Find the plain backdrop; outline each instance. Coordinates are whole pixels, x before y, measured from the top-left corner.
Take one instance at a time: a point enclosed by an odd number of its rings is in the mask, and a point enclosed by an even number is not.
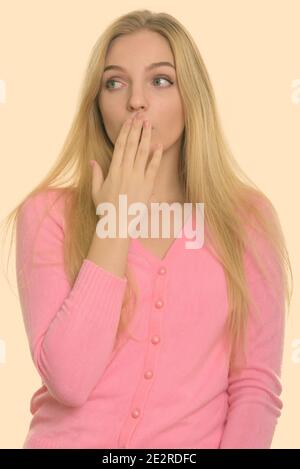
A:
[[[300,0],[253,0],[141,1],[50,0],[5,1],[0,0],[0,215],[1,221],[14,207],[46,174],[56,159],[70,125],[89,54],[98,37],[111,21],[122,14],[141,8],[170,13],[180,20],[195,39],[208,70],[215,92],[224,130],[235,157],[247,174],[269,197],[278,211],[286,239],[294,274],[294,292],[290,317],[287,324],[282,378],[284,407],[275,432],[272,448],[300,448],[299,422],[300,418],[300,330],[298,285],[300,276],[299,247],[300,230],[298,202],[300,198],[299,182],[300,138],[300,26]],[[42,382],[32,362],[23,323],[14,274],[14,249],[12,256],[9,283],[1,270],[0,280],[0,448],[21,448],[30,423],[29,403],[32,395]]]

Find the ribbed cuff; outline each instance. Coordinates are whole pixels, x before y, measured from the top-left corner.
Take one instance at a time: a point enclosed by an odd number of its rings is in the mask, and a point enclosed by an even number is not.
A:
[[[88,319],[95,319],[96,314],[98,319],[103,313],[105,316],[105,320],[114,319],[116,314],[119,314],[128,281],[126,277],[120,277],[104,269],[89,259],[84,259],[74,284],[70,295],[67,301],[76,306],[77,310],[84,311],[84,316]]]

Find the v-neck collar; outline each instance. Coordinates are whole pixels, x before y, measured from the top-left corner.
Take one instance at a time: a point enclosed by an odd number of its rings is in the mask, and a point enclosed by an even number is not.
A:
[[[185,231],[187,226],[190,222],[190,218],[193,217],[193,224],[195,216],[194,209],[187,215],[185,215],[185,220],[182,226],[177,235],[162,258],[153,253],[143,246],[139,239],[139,238],[130,238],[129,252],[128,250],[129,255],[136,254],[147,260],[150,264],[154,266],[158,266],[167,265],[173,257],[176,252],[180,247],[182,243],[186,241]]]

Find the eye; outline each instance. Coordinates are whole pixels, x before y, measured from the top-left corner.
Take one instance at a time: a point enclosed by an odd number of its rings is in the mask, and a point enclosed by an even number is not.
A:
[[[107,80],[105,84],[105,88],[110,89],[112,89],[107,85],[112,82],[116,82],[118,81],[114,79],[111,79]]]
[[[115,87],[111,88],[110,86],[109,88],[109,83],[121,83],[117,80],[112,78],[112,79],[107,80],[105,83],[105,88],[109,89],[107,90],[115,89]],[[167,81],[170,85],[173,85],[174,82],[168,78],[163,76],[158,76],[154,78],[153,81],[158,80],[163,80]],[[160,85],[159,87],[161,87]],[[164,85],[163,87],[165,87]]]
[[[156,78],[155,76],[154,81],[157,80],[164,80],[168,82],[172,85],[173,83],[171,80],[165,77],[161,76],[157,77]]]

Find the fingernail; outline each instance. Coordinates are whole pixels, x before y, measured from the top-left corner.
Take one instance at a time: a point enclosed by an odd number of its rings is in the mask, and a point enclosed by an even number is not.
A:
[[[95,161],[94,160],[90,160],[90,163],[89,161],[91,168],[93,168]]]

